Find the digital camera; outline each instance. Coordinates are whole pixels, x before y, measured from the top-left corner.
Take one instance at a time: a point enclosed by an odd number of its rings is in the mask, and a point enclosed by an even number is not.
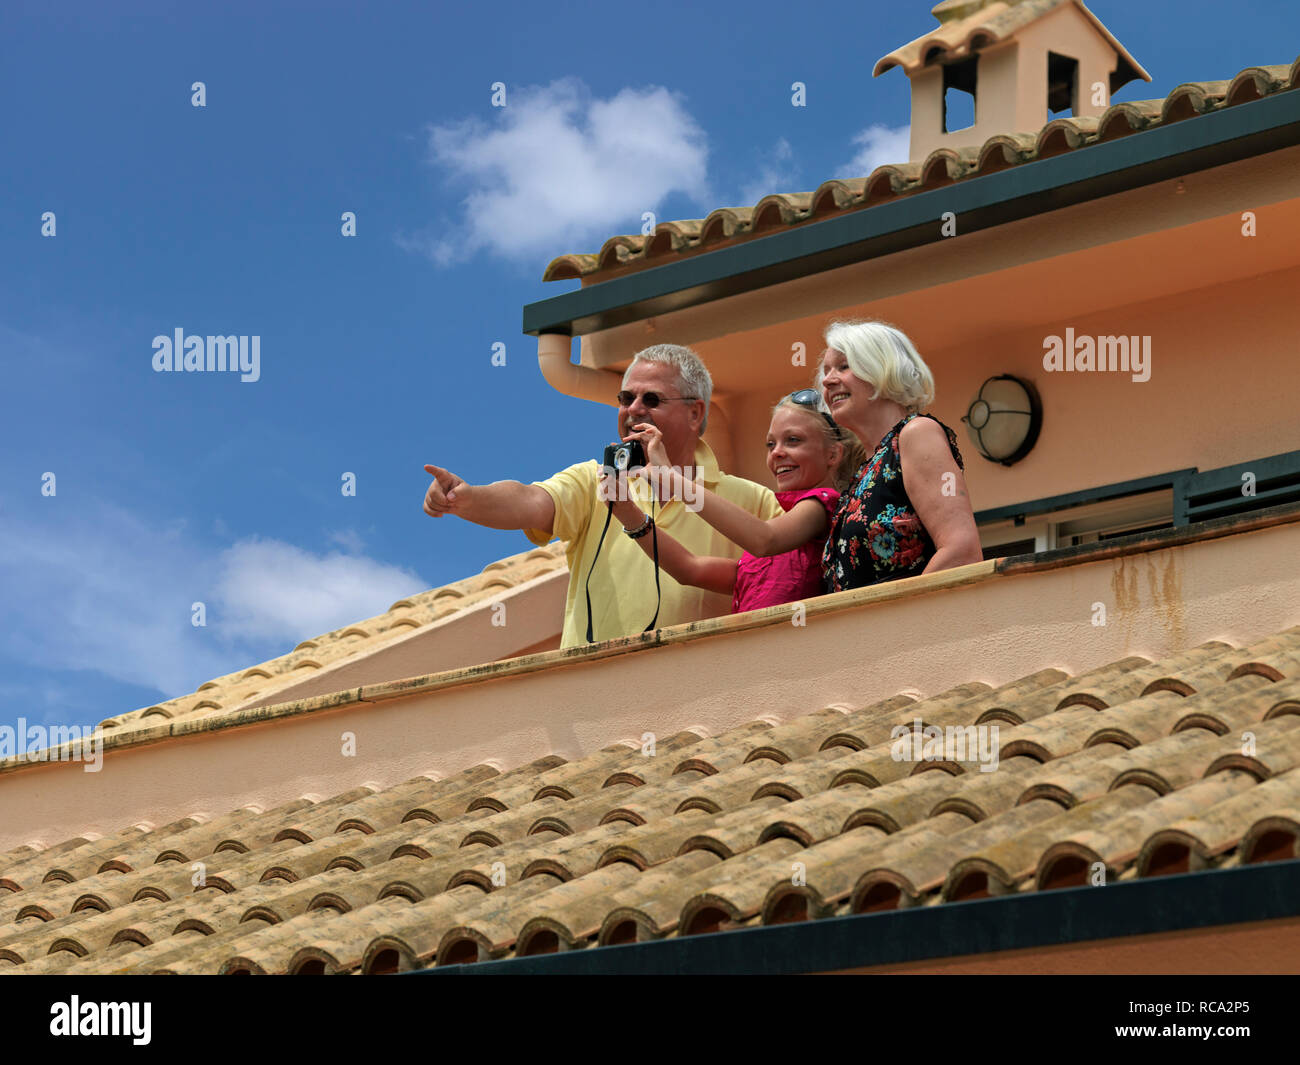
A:
[[[617,472],[624,472],[639,467],[647,466],[647,460],[644,448],[640,441],[634,440],[629,442],[608,444],[605,448],[602,465]]]

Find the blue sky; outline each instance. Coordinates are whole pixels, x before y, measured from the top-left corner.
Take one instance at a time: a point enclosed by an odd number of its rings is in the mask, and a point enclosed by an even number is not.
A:
[[[539,376],[534,341],[520,333],[521,306],[577,286],[539,281],[548,260],[567,251],[594,251],[613,233],[639,232],[642,211],[683,219],[907,159],[908,83],[899,70],[872,80],[874,60],[935,26],[926,1],[855,5],[520,3],[486,5],[6,3],[0,13],[0,345],[5,380],[0,473],[0,719],[84,724],[193,690],[210,678],[286,652],[302,639],[384,611],[394,599],[476,573],[490,561],[529,548],[525,537],[422,514],[426,461],[449,468],[472,482],[539,479],[596,453],[613,434],[613,411],[557,395]],[[1285,0],[1230,6],[1204,0],[1095,1],[1090,7],[1153,75],[1115,99],[1160,98],[1181,81],[1228,78],[1247,65],[1291,62],[1300,50],[1300,11]],[[154,336],[185,333],[260,336],[260,376],[153,371]],[[807,107],[790,106],[791,82],[807,84]],[[506,84],[507,107],[491,107],[492,83]],[[341,235],[342,212],[356,212],[356,237]],[[191,106],[193,82],[205,83],[206,107]],[[193,602],[206,604],[206,626],[191,625]],[[491,366],[493,343],[506,344],[506,366]],[[41,236],[43,213],[54,212],[56,235]],[[356,496],[341,493],[343,474],[356,474]]]

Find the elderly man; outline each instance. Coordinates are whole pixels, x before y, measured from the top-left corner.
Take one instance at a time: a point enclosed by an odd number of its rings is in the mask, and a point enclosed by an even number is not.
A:
[[[640,633],[654,619],[656,602],[654,565],[617,522],[610,523],[594,573],[592,569],[609,505],[601,497],[600,463],[591,460],[568,467],[547,480],[526,485],[511,480],[473,486],[436,465],[424,467],[434,478],[425,496],[424,512],[436,517],[449,513],[494,529],[521,529],[535,544],[544,545],[554,536],[566,541],[569,577],[562,648],[586,643],[589,624],[595,640]],[[633,425],[650,422],[660,430],[672,465],[695,471],[695,479],[713,492],[765,520],[783,513],[771,489],[721,472],[711,448],[700,438],[706,425],[713,381],[703,363],[689,348],[664,344],[639,351],[624,375],[619,397],[618,430],[622,441],[631,438]],[[741,550],[714,530],[681,499],[655,505],[654,524],[697,555],[739,558]],[[656,627],[669,626],[727,613],[731,603],[726,596],[681,584],[660,573],[661,600]],[[632,479],[628,490],[647,516],[652,510],[651,489],[642,480]],[[589,571],[591,608],[588,615],[586,585]]]

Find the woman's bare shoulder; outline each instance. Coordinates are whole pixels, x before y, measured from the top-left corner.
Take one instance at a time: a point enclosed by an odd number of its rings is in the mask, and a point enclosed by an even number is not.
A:
[[[944,429],[938,421],[931,417],[924,416],[914,418],[902,427],[899,433],[900,443],[918,444],[924,446],[941,446],[946,450],[948,446],[947,435]]]

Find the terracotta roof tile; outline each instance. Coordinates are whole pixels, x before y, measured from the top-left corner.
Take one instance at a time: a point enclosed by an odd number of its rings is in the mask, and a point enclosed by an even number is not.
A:
[[[950,865],[940,896],[945,901],[960,901],[1013,891],[1034,874],[1039,857],[1054,840],[1069,832],[1107,826],[1122,814],[1158,798],[1154,791],[1140,785],[1129,785],[1059,813],[1049,811],[1040,799],[1018,809],[1037,807],[1051,815],[1010,834],[1000,825],[990,842]],[[977,837],[969,830],[954,838],[954,844],[975,842]]]
[[[795,857],[802,849],[795,840],[776,838],[762,843],[753,849],[723,861],[718,866],[686,879],[679,887],[692,892],[682,907],[677,926],[678,935],[707,934],[738,926],[759,915],[769,885],[774,881],[792,879]]]
[[[43,881],[71,882],[89,874],[86,870],[99,871],[99,866],[105,858],[137,839],[148,836],[147,830],[139,826],[133,826],[103,839],[93,841],[82,838],[69,841],[47,851],[24,856],[13,862],[0,867],[0,888],[13,892],[28,889]]]
[[[891,857],[859,883],[859,890],[866,889],[877,880],[893,884],[913,901],[941,887],[951,869],[968,856],[979,853],[989,846],[1015,837],[1049,820],[1057,821],[1063,813],[1062,807],[1048,799],[1039,799],[1018,805],[979,822],[970,823],[924,848]],[[939,819],[958,815],[940,814]],[[1049,839],[1053,833],[1049,829],[1044,837]]]
[[[641,871],[629,863],[612,863],[582,877],[565,882],[552,890],[533,897],[516,913],[506,914],[505,931],[498,939],[505,941],[514,930],[518,932],[516,952],[521,955],[548,953],[581,945],[597,933],[608,910],[609,897],[643,877]]]
[[[688,838],[681,846],[682,851],[708,850],[726,859],[751,848],[763,838],[776,838],[766,835],[766,830],[795,804],[777,796],[765,796],[727,813],[718,815],[707,829]]]
[[[1292,821],[1300,804],[1300,770],[1290,770],[1257,785],[1249,774],[1232,771],[1220,773],[1204,782],[1221,781],[1225,797],[1214,805],[1162,828],[1146,840],[1139,855],[1136,868],[1139,876],[1159,875],[1206,867],[1212,859],[1235,848],[1254,824],[1268,817],[1276,819],[1289,807]]]
[[[1037,868],[1036,883],[1040,889],[1057,888],[1086,882],[1081,865],[1104,864],[1108,882],[1116,878],[1124,867],[1131,864],[1145,840],[1155,832],[1193,811],[1213,805],[1239,788],[1250,786],[1251,780],[1246,774],[1234,773],[1199,780],[1096,826],[1071,833],[1044,849]]]
[[[942,772],[926,772],[904,778],[894,783],[867,789],[858,795],[857,809],[845,819],[841,831],[846,833],[863,826],[875,827],[891,835],[944,811],[940,808],[961,790],[976,782],[967,774],[955,775]],[[981,819],[982,813],[959,810],[970,821]]]
[[[1300,86],[1300,60],[1291,64],[1247,68],[1228,80],[1182,83],[1160,100],[1116,102],[1098,117],[1059,117],[1032,131],[1004,131],[977,145],[937,149],[923,160],[879,166],[868,175],[827,180],[810,193],[770,193],[753,206],[718,207],[701,223],[696,220],[660,222],[653,237],[611,236],[598,255],[569,253],[550,261],[543,274],[544,281],[578,279],[597,282],[739,241],[755,239],[843,211],[868,209],[896,198],[1075,151],[1158,126],[1232,107]],[[990,42],[1067,0],[1030,0],[1007,9],[1002,1],[941,27],[879,61],[877,73],[895,64],[906,66],[921,62],[923,51],[933,46],[962,50],[984,34]],[[1145,74],[1116,42],[1122,57],[1119,84]]]
[[[1088,883],[1100,867],[1109,881],[1294,856],[1300,836],[1300,630],[1289,630],[1242,648],[1213,642],[1155,662],[1132,657],[1076,677],[1048,668],[997,689],[975,681],[928,698],[856,692],[778,724],[755,722],[706,740],[689,731],[658,740],[654,754],[625,742],[568,763],[553,756],[501,773],[480,764],[439,782],[419,777],[385,789],[356,788],[326,800],[182,819],[168,826],[130,826],[102,840],[75,839],[45,851],[16,848],[0,870],[0,970],[19,972],[380,972],[607,944]],[[890,730],[916,721],[963,728],[982,720],[999,727],[999,766],[987,773],[966,756],[920,763],[894,758]],[[190,866],[205,864],[206,886],[195,889]]]
[[[1044,768],[1043,764],[1026,754],[1000,758],[996,772],[984,773],[977,770],[950,779],[952,783],[945,787],[945,794],[934,806],[928,816],[933,816],[946,812],[959,812],[973,821],[982,821],[1016,805]],[[941,774],[930,773],[931,778]]]
[[[877,752],[860,752],[830,747],[781,766],[764,774],[765,778],[753,794],[753,799],[774,795],[793,801],[848,783],[865,783],[854,774],[859,774],[861,762],[868,759],[875,760],[878,756]],[[747,764],[751,766],[775,765],[766,761]]]
[[[384,933],[372,939],[363,955],[362,962],[366,972],[382,972],[421,967],[437,954],[438,947],[447,926],[456,919],[456,915],[468,912],[483,898],[483,891],[472,886],[462,885],[412,906],[408,910],[391,914],[384,924]],[[542,884],[541,878],[535,878],[534,884]]]
[[[644,870],[660,865],[678,853],[686,841],[715,821],[718,815],[698,809],[690,809],[649,823],[636,825],[623,831],[618,840],[606,850],[598,864],[602,865],[612,861],[628,861]]]
[[[1008,39],[1021,29],[1064,4],[1073,2],[1119,55],[1119,66],[1111,78],[1111,92],[1134,78],[1147,76],[1140,66],[1084,5],[1076,0],[943,0],[931,12],[941,21],[940,27],[912,41],[879,60],[872,71],[874,77],[895,66],[902,66],[909,73],[938,58],[960,58],[974,51]]]
[[[506,808],[491,799],[493,791],[514,786],[522,781],[526,782],[545,772],[565,764],[564,759],[551,755],[500,775],[493,774],[490,785],[485,786],[461,779],[457,780],[456,786],[445,790],[433,788],[403,815],[403,820],[412,821],[421,820],[434,823],[449,820],[472,809],[500,810]]]
[[[676,927],[680,902],[685,892],[683,887],[691,878],[707,873],[723,862],[719,856],[707,850],[695,850],[665,861],[662,865],[643,873],[641,879],[615,895],[597,936],[597,942],[606,945],[661,938],[670,934]]]

